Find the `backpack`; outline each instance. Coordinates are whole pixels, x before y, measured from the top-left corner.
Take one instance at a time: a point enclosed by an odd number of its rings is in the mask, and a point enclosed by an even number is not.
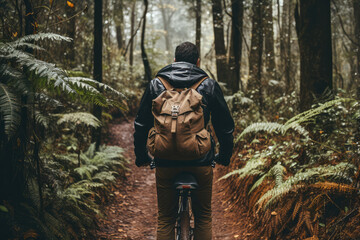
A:
[[[202,95],[195,90],[207,77],[200,80],[189,88],[181,89],[177,89],[171,86],[165,79],[158,77],[166,89],[156,98],[152,102],[152,113],[154,117],[154,127],[150,129],[147,141],[147,147],[150,154],[159,159],[172,160],[195,160],[204,157],[211,148],[211,140],[210,133],[205,129],[204,122],[204,118],[202,106]]]

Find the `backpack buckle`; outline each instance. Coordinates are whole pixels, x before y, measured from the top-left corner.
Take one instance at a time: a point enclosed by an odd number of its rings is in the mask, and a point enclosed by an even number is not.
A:
[[[171,108],[171,112],[172,118],[177,118],[179,113],[180,105],[172,105]]]

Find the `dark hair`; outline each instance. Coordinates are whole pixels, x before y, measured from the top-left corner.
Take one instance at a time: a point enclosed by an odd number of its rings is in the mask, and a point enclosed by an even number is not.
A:
[[[176,47],[175,54],[175,61],[177,62],[181,62],[181,61],[190,63],[195,64],[196,64],[199,57],[199,53],[197,48],[193,43],[189,42],[184,42],[182,43]]]

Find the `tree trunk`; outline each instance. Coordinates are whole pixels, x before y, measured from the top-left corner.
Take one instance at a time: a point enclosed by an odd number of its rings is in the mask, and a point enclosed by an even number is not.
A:
[[[141,37],[141,53],[144,66],[144,68],[145,74],[144,79],[150,82],[152,79],[152,75],[150,66],[145,49],[145,38],[146,20],[146,16],[148,8],[148,0],[144,0],[145,10],[144,8],[143,17],[143,21]]]
[[[285,28],[286,32],[286,37],[285,50],[284,54],[285,52],[285,76],[286,88],[286,92],[289,93],[292,91],[293,87],[291,83],[291,37],[292,33],[291,29],[292,21],[292,6],[290,1],[287,5],[287,27]]]
[[[171,16],[173,15],[169,15],[169,13],[167,9],[165,9],[166,7],[162,0],[160,0],[160,5],[161,3],[160,10],[163,22],[163,27],[165,34],[164,33],[166,51],[169,53],[171,53],[171,39],[170,32]]]
[[[125,43],[124,26],[123,4],[123,0],[113,0],[114,10],[113,16],[115,24],[116,33],[117,45],[119,50],[123,51],[125,47]]]
[[[252,30],[251,47],[249,59],[249,73],[248,90],[248,94],[258,105],[260,114],[262,113],[263,107],[263,97],[262,95],[263,89],[261,77],[262,75],[262,65],[263,43],[263,36],[262,13],[261,0],[254,0],[252,7],[253,12],[252,25]]]
[[[94,13],[94,57],[93,78],[99,82],[102,82],[102,48],[103,42],[102,38],[103,34],[102,9],[102,0],[95,0]],[[97,151],[101,142],[101,129],[100,127],[94,130],[93,129],[92,140],[94,142],[96,142],[96,147]],[[95,105],[93,107],[93,115],[101,121],[102,107]]]
[[[36,17],[30,0],[24,0],[24,4],[26,9],[25,20],[25,35],[28,35],[36,33],[36,30],[38,25],[36,21]]]
[[[201,57],[201,0],[196,0],[196,45],[199,52],[199,56]]]
[[[135,19],[136,5],[136,1],[134,1],[132,6],[131,13],[131,36],[135,35],[134,34],[135,28]],[[130,39],[130,48],[129,59],[129,63],[131,67],[133,66],[133,62],[134,48],[134,38]]]
[[[356,73],[355,82],[357,90],[357,98],[360,102],[360,1],[358,0],[353,0],[355,26],[354,31],[355,29],[355,40],[357,44],[356,49],[357,49],[356,66]],[[360,116],[358,116],[357,121],[357,129],[355,135],[355,139],[360,139]]]
[[[300,110],[304,111],[309,109],[316,99],[319,99],[326,90],[332,90],[332,55],[331,34],[330,11],[330,1],[326,0],[300,0],[296,5],[295,15],[296,23],[296,29],[298,37],[300,54]]]
[[[222,9],[221,0],[212,0],[213,23],[214,32],[215,46],[216,61],[217,73],[217,80],[228,84],[228,70],[226,52],[224,40],[224,31],[223,14]],[[230,88],[229,84],[227,87]]]
[[[243,1],[236,0],[232,0],[232,32],[231,37],[232,35],[230,50],[230,57],[229,66],[231,77],[230,76],[231,82],[231,86],[229,86],[233,94],[239,90],[239,84],[243,90],[240,73],[241,62],[242,48],[242,43],[243,9]]]
[[[75,52],[76,54],[75,47],[75,40],[76,26],[75,17],[71,17],[75,15],[75,3],[73,7],[70,7],[65,1],[65,6],[66,18],[70,18],[66,23],[65,21],[65,26],[66,36],[67,36],[73,39],[70,43],[65,43],[66,47],[64,46],[66,50],[66,59],[67,65],[71,68],[75,67]]]
[[[358,0],[353,0],[354,16],[355,25],[354,30],[355,40],[357,44],[357,46],[355,46],[357,55],[356,58],[356,75],[355,79],[357,88],[360,88],[360,1]]]
[[[274,40],[273,19],[273,14],[272,1],[264,1],[264,12],[265,16],[263,18],[264,23],[265,41],[265,45],[266,67],[266,71],[271,79],[274,79],[276,70],[274,54]]]

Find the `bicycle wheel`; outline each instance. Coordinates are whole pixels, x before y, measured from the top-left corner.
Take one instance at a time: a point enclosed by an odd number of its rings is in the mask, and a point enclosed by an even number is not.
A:
[[[184,210],[181,212],[180,217],[181,221],[180,222],[180,232],[181,240],[190,240],[190,222],[189,207],[188,202]]]

